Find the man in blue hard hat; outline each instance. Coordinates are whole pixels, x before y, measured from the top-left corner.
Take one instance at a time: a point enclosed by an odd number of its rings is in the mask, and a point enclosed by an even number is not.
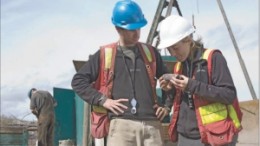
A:
[[[30,108],[32,112],[37,118],[38,119],[37,134],[38,146],[53,146],[54,130],[54,125],[55,119],[54,108],[57,104],[56,101],[48,91],[38,90],[35,88],[31,88],[28,93],[28,97],[30,98]]]
[[[163,146],[163,133],[161,123],[160,121],[169,113],[169,108],[158,105],[155,92],[156,84],[156,79],[160,78],[167,70],[163,63],[162,58],[155,48],[147,44],[139,42],[140,34],[140,29],[145,26],[147,22],[141,9],[136,2],[129,0],[123,0],[117,2],[114,7],[112,15],[112,23],[114,24],[120,38],[114,43],[103,46],[88,60],[74,76],[72,80],[72,87],[77,94],[84,100],[90,104],[96,106],[100,106],[106,109],[110,122],[109,130],[107,138],[107,146]],[[92,82],[100,83],[102,91],[97,89],[92,86]],[[108,57],[107,52],[110,52],[110,57]],[[106,76],[103,72],[107,72]],[[99,80],[101,75],[101,81]]]

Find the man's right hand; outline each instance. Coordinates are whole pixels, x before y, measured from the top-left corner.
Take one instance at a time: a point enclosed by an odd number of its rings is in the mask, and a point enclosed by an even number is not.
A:
[[[104,107],[109,110],[113,112],[114,114],[118,115],[125,112],[123,111],[126,110],[128,107],[121,103],[123,102],[127,102],[130,100],[126,99],[121,99],[115,100],[107,98],[103,105],[103,107]]]

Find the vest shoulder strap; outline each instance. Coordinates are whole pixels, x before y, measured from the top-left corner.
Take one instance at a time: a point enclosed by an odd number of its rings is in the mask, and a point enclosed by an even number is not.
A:
[[[173,69],[173,73],[179,74],[182,70],[182,66],[181,62],[176,62]]]
[[[100,49],[100,62],[102,66],[100,66],[102,70],[112,70],[113,72],[114,68],[114,64],[116,51],[116,43],[112,43],[114,44],[110,44],[105,46],[101,46]]]
[[[149,44],[140,43],[139,46],[141,46],[142,50],[141,48],[141,54],[142,54],[144,58],[145,64],[149,64],[152,69],[152,70],[155,76],[156,74],[156,60],[155,53],[152,46],[148,45]]]
[[[96,84],[95,88],[98,89],[102,86],[112,87],[113,84],[114,68],[116,52],[116,44],[118,43],[113,43],[108,45],[102,46],[100,48],[100,65],[98,78],[95,83]]]
[[[212,57],[214,52],[220,52],[221,54],[221,51],[216,49],[205,49],[203,53],[202,58],[203,59],[207,60],[207,64],[208,74],[209,83],[211,84],[212,82],[212,77],[211,79],[212,75]]]
[[[111,92],[106,92],[108,91],[111,89],[112,89],[113,84],[114,68],[114,64],[116,52],[116,43],[113,43],[105,46],[101,46],[100,49],[100,59],[99,74],[97,79],[94,84],[94,88],[98,90],[104,94],[109,98],[111,98]],[[98,113],[107,113],[107,111],[104,107],[100,106],[97,106],[93,105],[92,107],[92,111]]]
[[[145,66],[146,64],[146,69],[150,80],[151,86],[152,84],[153,96],[154,100],[157,105],[157,100],[156,87],[156,83],[157,83],[155,79],[156,75],[156,58],[155,53],[153,47],[147,44],[142,43],[138,43],[138,47],[140,48],[141,53],[144,60]]]

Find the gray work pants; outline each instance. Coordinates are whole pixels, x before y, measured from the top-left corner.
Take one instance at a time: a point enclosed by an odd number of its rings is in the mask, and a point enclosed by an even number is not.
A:
[[[119,119],[112,119],[110,123],[109,135],[108,136],[107,146],[163,146],[162,127],[160,121],[143,121],[139,120]]]

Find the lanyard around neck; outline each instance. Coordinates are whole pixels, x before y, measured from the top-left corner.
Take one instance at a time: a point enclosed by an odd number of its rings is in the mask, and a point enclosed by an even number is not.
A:
[[[123,60],[124,60],[125,68],[128,73],[128,76],[131,83],[132,89],[132,94],[133,94],[131,98],[136,98],[135,95],[136,97],[135,88],[135,79],[136,65],[136,60],[134,60],[134,65],[133,78],[132,78],[130,70],[128,67],[127,63],[126,62],[125,55],[122,48],[121,47],[120,45],[119,47],[122,52]]]

